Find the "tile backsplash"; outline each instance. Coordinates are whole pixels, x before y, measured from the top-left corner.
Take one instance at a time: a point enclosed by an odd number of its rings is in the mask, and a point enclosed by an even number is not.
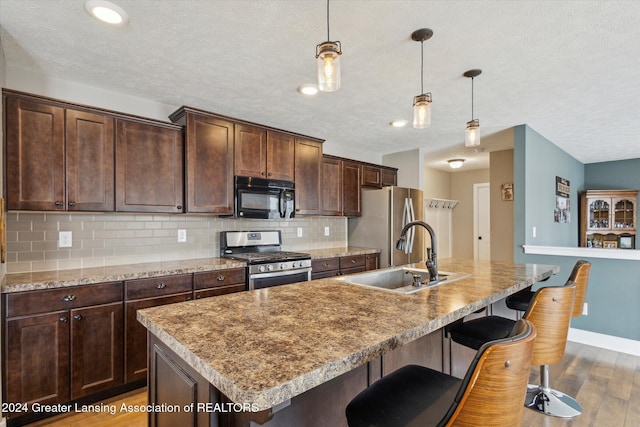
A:
[[[227,230],[257,230],[278,229],[282,231],[284,250],[296,251],[346,246],[347,242],[347,219],[343,217],[300,217],[285,221],[226,218],[202,215],[137,214],[107,213],[8,212],[6,216],[7,224],[7,273],[15,273],[105,266],[186,259],[219,257],[219,232]],[[68,248],[58,248],[59,231],[72,231],[72,246]],[[178,243],[178,229],[186,230],[187,242]],[[326,226],[330,235],[325,237]],[[302,233],[302,237],[298,237],[298,228]]]

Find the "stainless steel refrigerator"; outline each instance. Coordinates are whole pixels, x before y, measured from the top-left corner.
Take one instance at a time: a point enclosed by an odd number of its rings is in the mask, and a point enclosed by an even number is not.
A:
[[[424,220],[423,213],[423,194],[421,190],[399,187],[385,187],[378,190],[362,190],[362,216],[348,219],[348,242],[350,246],[377,248],[381,249],[380,267],[387,267],[422,261],[424,257],[424,229],[420,227],[412,227],[407,235],[407,251],[396,250],[395,246],[404,225],[409,222],[417,220]]]

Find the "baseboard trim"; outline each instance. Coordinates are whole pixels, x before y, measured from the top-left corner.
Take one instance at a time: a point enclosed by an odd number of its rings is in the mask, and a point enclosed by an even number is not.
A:
[[[640,356],[640,341],[603,334],[573,328],[569,328],[568,341],[570,341],[593,346],[600,348],[611,350],[636,356]]]

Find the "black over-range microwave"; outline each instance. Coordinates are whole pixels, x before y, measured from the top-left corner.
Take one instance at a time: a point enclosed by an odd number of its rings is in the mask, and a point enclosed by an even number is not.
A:
[[[293,218],[295,210],[295,198],[294,183],[289,181],[265,179],[241,176],[235,176],[235,201],[234,216],[239,218],[284,219]]]

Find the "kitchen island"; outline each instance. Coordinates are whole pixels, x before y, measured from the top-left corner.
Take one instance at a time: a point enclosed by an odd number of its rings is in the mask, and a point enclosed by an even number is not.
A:
[[[344,407],[353,396],[389,371],[385,358],[428,338],[427,350],[440,355],[437,359],[442,364],[441,328],[450,323],[551,275],[559,270],[556,266],[445,259],[439,261],[441,270],[468,273],[470,277],[430,288],[408,295],[354,285],[334,279],[324,279],[138,311],[138,320],[149,330],[149,404],[154,405],[173,405],[150,413],[150,426],[182,423],[201,426],[248,425],[250,419],[267,426],[284,425],[345,425]],[[404,354],[392,360],[404,362],[413,358]]]

